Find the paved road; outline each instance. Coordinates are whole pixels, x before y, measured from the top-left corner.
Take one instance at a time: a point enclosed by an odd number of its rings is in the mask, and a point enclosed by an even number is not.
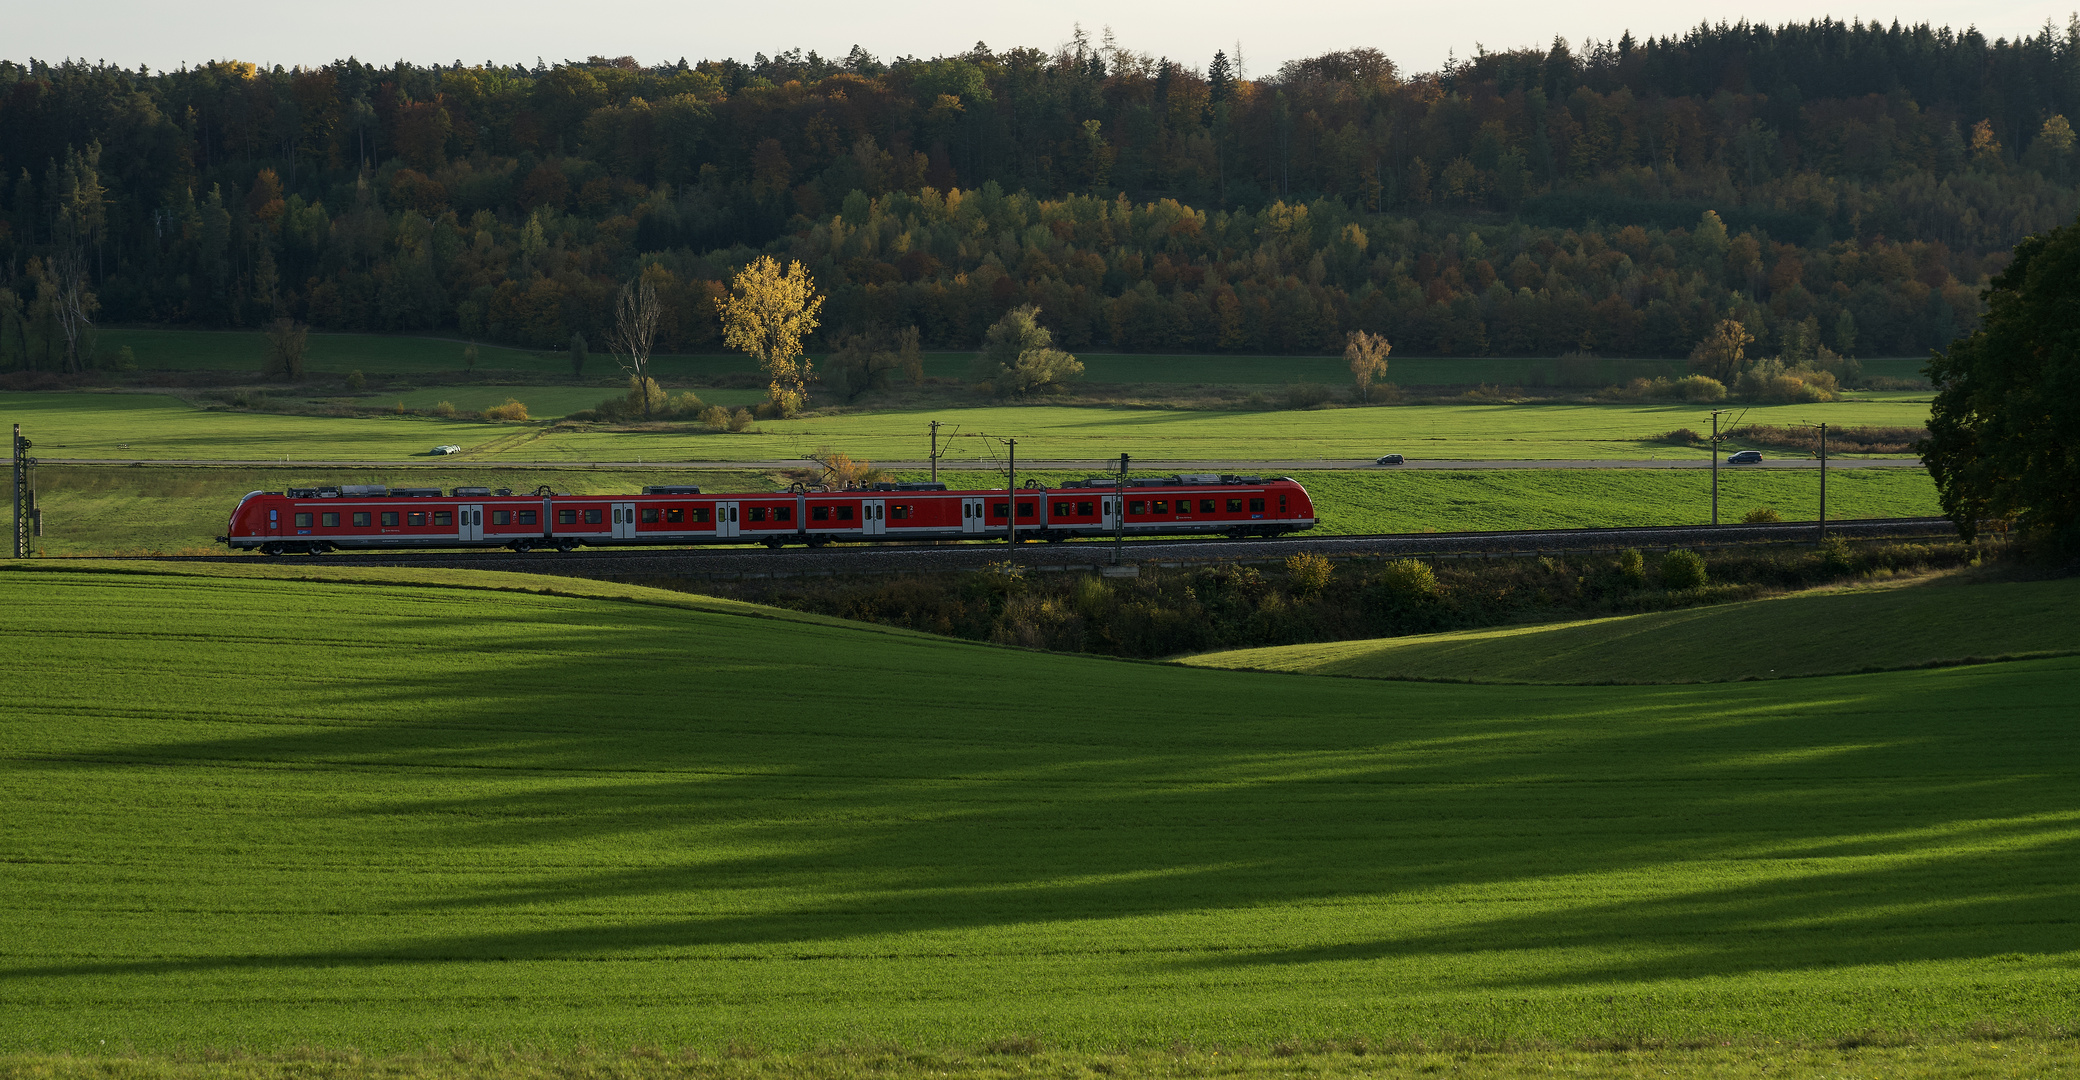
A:
[[[402,460],[286,460],[82,458],[37,458],[44,465],[241,467],[247,468],[358,469],[436,468],[447,470],[575,470],[768,471],[811,468],[815,464],[805,459],[742,461],[635,461],[595,462],[482,460],[459,456]],[[1700,456],[1683,458],[1605,459],[1411,460],[1400,466],[1378,466],[1368,459],[1303,459],[1268,461],[1237,461],[1140,459],[1132,463],[1135,473],[1196,472],[1242,474],[1276,474],[1301,471],[1357,470],[1378,471],[1502,469],[1710,469],[1711,459]],[[1116,459],[1044,459],[1019,462],[1022,470],[1103,474],[1116,464]],[[1923,468],[1921,460],[1913,458],[1836,458],[1827,463],[1833,469]],[[1767,458],[1759,464],[1721,467],[1736,470],[1777,469],[1817,469],[1821,463],[1812,458]],[[928,471],[929,461],[876,461],[877,467],[905,471]],[[992,471],[993,466],[941,461],[941,468],[951,471]]]

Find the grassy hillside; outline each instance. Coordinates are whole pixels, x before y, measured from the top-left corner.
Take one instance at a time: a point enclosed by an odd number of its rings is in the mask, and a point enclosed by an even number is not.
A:
[[[179,554],[211,549],[236,501],[247,492],[322,482],[436,486],[483,485],[529,492],[542,483],[575,494],[634,492],[649,484],[695,483],[710,491],[760,491],[780,486],[775,476],[757,472],[565,469],[494,470],[458,463],[449,467],[336,469],[149,466],[44,466],[37,470],[38,501],[46,518],[38,553],[53,556],[120,553]],[[1397,473],[1305,472],[1297,474],[1314,498],[1323,523],[1315,535],[1642,525],[1709,520],[1708,474],[1673,470],[1478,470]],[[1842,471],[1829,480],[1830,515],[1835,519],[1932,515],[1939,512],[1932,480],[1921,469]],[[1723,472],[1722,507],[1726,520],[1736,520],[1749,509],[1771,506],[1787,520],[1813,517],[1817,506],[1817,477],[1810,472]],[[947,471],[940,475],[950,484],[1001,487],[1003,474]],[[1052,482],[1072,474],[1032,473]]]
[[[1186,658],[1191,665],[1375,678],[1434,679],[1560,684],[1717,682],[1898,669],[1976,659],[2080,654],[2080,627],[2070,617],[2080,602],[2080,579],[2019,583],[1985,583],[1950,577],[1871,587],[1824,590],[1712,607],[1545,625],[1230,651]]]
[[[0,573],[9,709],[1,710],[0,1053],[193,1047],[662,1046],[986,1045],[1267,1047],[1282,1040],[1809,1041],[1869,1032],[2067,1031],[2080,978],[2070,931],[2080,757],[2069,734],[2076,660],[1696,688],[1535,688],[1310,679],[1031,654],[800,619],[622,586],[620,600],[485,589],[503,576],[329,572],[386,583],[307,580],[300,564],[246,577],[97,572],[17,564]]]
[[[579,461],[674,460],[744,461],[794,458],[825,445],[873,460],[922,460],[928,451],[927,424],[934,419],[951,426],[950,467],[997,464],[1003,447],[982,435],[1017,436],[1022,459],[1103,459],[1126,452],[1158,469],[1164,461],[1225,460],[1363,459],[1394,451],[1419,459],[1625,459],[1702,456],[1657,440],[1672,428],[1710,429],[1709,410],[1695,405],[1448,405],[1267,412],[1230,412],[1030,406],[848,414],[759,423],[753,432],[733,434],[681,431],[612,432],[412,417],[338,417],[207,411],[162,394],[0,393],[0,422],[21,422],[39,454],[55,457],[407,460],[443,443],[460,444],[471,457]],[[1926,398],[1891,398],[1812,405],[1758,407],[1744,411],[1747,424],[1778,425],[1826,422],[1845,425],[1919,426],[1928,418]],[[421,395],[454,400],[447,387]],[[485,397],[520,396],[487,386]]]

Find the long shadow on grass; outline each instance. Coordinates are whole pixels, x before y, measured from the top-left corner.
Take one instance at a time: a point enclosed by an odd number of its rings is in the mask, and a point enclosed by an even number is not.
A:
[[[543,598],[405,594],[372,616],[335,607],[390,594],[279,583],[243,589],[215,616],[250,636],[240,647],[191,644],[169,665],[153,621],[181,594],[127,589],[89,677],[38,686],[50,716],[91,717],[150,678],[155,698],[134,708],[181,733],[139,742],[113,722],[15,757],[11,770],[84,791],[202,782],[276,831],[265,851],[167,855],[144,875],[249,874],[227,906],[305,909],[337,947],[256,951],[227,926],[205,954],[16,964],[0,979],[468,960],[719,954],[786,944],[790,955],[886,949],[868,938],[931,931],[956,953],[1057,922],[1340,905],[1353,916],[1324,930],[1269,917],[1234,935],[1083,929],[1058,947],[1150,955],[1146,964],[1453,963],[1487,957],[1467,979],[1514,985],[1911,961],[2063,949],[2073,908],[2075,754],[2064,704],[2075,664],[1706,688],[1582,689],[1384,685],[1116,664],[709,615]],[[409,881],[359,903],[296,892],[313,873],[352,889],[357,861]],[[266,639],[338,641],[351,656],[250,646]],[[1573,958],[1556,968],[1513,961],[1526,950],[1561,949]],[[427,932],[398,936],[394,915],[433,919]],[[309,779],[307,792],[268,782],[285,768]],[[147,812],[134,827],[144,845],[161,825]]]

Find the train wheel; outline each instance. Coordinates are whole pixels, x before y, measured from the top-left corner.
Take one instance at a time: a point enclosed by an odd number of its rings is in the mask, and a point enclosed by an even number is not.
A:
[[[326,554],[327,548],[325,544],[318,542],[313,542],[308,545],[306,549],[306,554],[315,556]]]
[[[578,545],[575,541],[568,540],[558,541],[556,547],[559,552],[565,553],[569,553],[575,550]]]
[[[777,538],[762,541],[764,545],[768,550],[777,551],[783,547],[784,542]]]
[[[270,556],[278,556],[283,553],[283,548],[280,544],[270,543],[262,546],[260,550],[263,555]]]
[[[517,541],[510,545],[511,549],[516,553],[521,554],[528,554],[533,548],[533,544],[525,540]]]

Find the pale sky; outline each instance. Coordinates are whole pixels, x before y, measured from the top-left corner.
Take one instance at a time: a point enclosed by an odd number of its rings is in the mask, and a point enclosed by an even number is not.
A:
[[[796,0],[787,4],[625,0],[612,4],[519,0],[497,3],[366,0],[347,5],[251,0],[204,0],[180,5],[155,0],[99,0],[81,8],[49,3],[13,5],[0,46],[0,58],[56,61],[71,57],[164,69],[218,58],[286,65],[316,65],[351,54],[369,62],[527,62],[629,54],[646,63],[737,57],[795,47],[841,57],[856,43],[885,60],[904,54],[923,56],[964,51],[979,39],[994,47],[1060,45],[1079,20],[1095,40],[1109,24],[1121,46],[1203,67],[1215,52],[1242,42],[1250,75],[1268,75],[1286,60],[1359,45],[1380,48],[1406,72],[1436,70],[1452,50],[1468,56],[1478,42],[1493,50],[1548,44],[1556,34],[1572,41],[1678,33],[1702,21],[1746,19],[1774,23],[1832,16],[1977,27],[1989,38],[2029,34],[2049,19],[2063,28],[2074,4],[2001,1],[1970,3],[1893,0],[1891,7],[1838,8],[1780,0],[1704,3],[1697,0],[1611,0],[1593,5],[1503,0],[1463,3],[1317,0],[1303,5],[1234,0],[1153,0],[1107,3],[1083,0],[1038,4],[927,3],[898,0]]]

